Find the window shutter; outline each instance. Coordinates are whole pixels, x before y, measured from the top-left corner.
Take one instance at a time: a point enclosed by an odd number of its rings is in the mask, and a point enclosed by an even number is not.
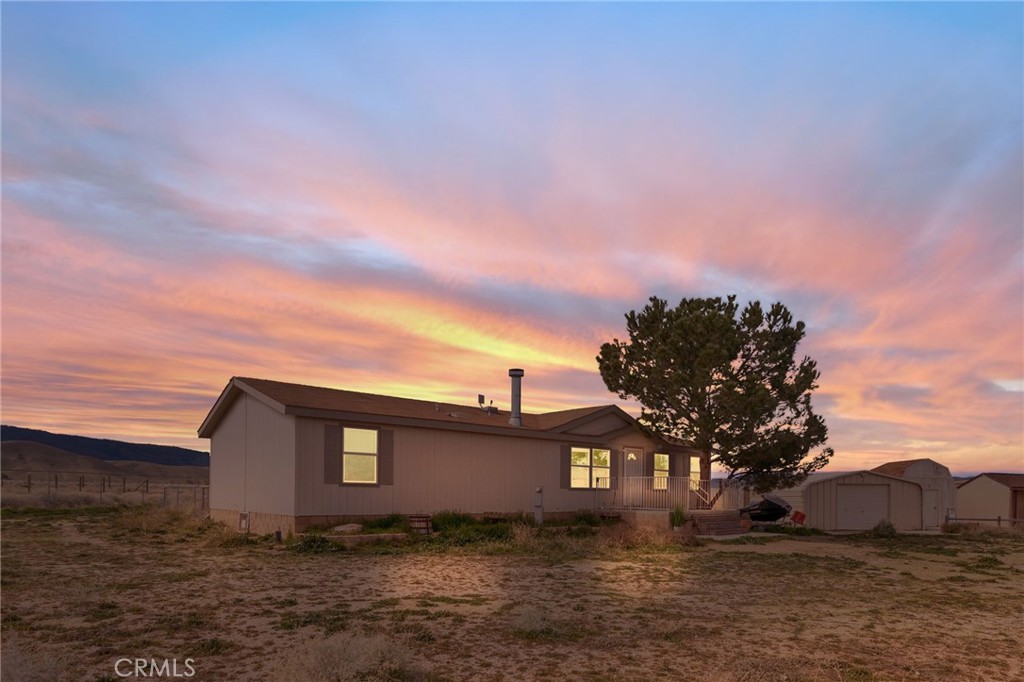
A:
[[[378,485],[393,485],[394,449],[394,434],[393,430],[380,429],[378,439]]]
[[[610,466],[611,485],[610,487],[614,489],[618,487],[619,478],[622,473],[621,470],[621,458],[622,450],[618,449],[611,449]]]
[[[644,477],[654,477],[654,451],[645,450],[643,454],[643,461]]]
[[[341,472],[343,447],[342,438],[342,428],[338,425],[327,424],[324,428],[324,484],[340,484],[342,476]]]
[[[571,445],[562,443],[560,451],[560,487],[563,489],[569,489],[571,486]]]
[[[678,470],[676,459],[677,461],[678,456],[671,453],[670,452],[668,456],[669,460],[669,469],[668,474],[670,477],[677,476],[677,468]]]

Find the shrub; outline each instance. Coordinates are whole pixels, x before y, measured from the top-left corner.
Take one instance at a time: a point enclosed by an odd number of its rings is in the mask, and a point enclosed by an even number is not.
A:
[[[399,514],[390,514],[390,515],[376,519],[369,520],[362,523],[363,530],[367,532],[408,532],[410,528],[409,522],[407,517]]]
[[[306,533],[292,546],[292,550],[303,553],[325,553],[341,551],[343,549],[341,545],[331,541],[323,535],[315,533]]]
[[[883,519],[877,523],[875,527],[870,532],[870,536],[878,538],[893,538],[897,537],[897,531],[891,522]]]
[[[594,511],[581,509],[579,510],[574,518],[574,523],[578,525],[599,526],[601,522],[600,518]]]
[[[683,525],[685,521],[685,513],[681,506],[676,505],[671,512],[671,523],[673,527],[679,527]]]
[[[510,541],[513,536],[509,523],[502,522],[493,524],[483,525],[478,524],[458,526],[445,531],[443,535],[444,539],[452,544],[459,546],[488,541]]]
[[[437,513],[432,516],[432,525],[434,530],[438,532],[443,532],[447,530],[478,524],[476,520],[472,515],[466,513],[450,510],[444,510]]]

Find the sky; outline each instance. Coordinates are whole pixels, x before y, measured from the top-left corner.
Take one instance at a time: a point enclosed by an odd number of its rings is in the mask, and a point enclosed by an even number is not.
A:
[[[209,450],[195,432],[230,376],[248,376],[472,405],[480,393],[507,409],[510,367],[524,367],[523,409],[532,412],[615,402],[639,413],[604,387],[594,358],[603,342],[626,336],[624,315],[649,299],[736,295],[741,300],[782,301],[808,328],[798,352],[816,359],[822,376],[813,403],[828,423],[834,470],[869,468],[891,460],[931,457],[958,473],[1024,470],[1024,5],[1017,3],[444,3],[3,3],[2,18],[2,421],[8,425]]]

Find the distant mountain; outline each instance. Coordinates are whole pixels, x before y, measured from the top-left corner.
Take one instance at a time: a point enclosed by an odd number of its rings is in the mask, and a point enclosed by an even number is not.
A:
[[[39,442],[5,440],[0,448],[0,470],[4,479],[23,479],[26,473],[44,473],[49,472],[67,474],[106,475],[136,479],[149,479],[155,482],[166,482],[207,484],[209,479],[209,467],[197,466],[174,466],[134,461],[107,461],[88,456],[71,453]]]
[[[176,466],[209,466],[209,453],[171,446],[132,443],[120,441],[51,433],[39,430],[7,425],[1,425],[0,430],[0,441],[30,441],[40,443],[74,454],[110,461],[134,461]]]

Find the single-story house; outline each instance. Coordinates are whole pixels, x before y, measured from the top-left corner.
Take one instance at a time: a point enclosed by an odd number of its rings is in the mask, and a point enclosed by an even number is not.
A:
[[[956,516],[957,510],[956,484],[948,468],[930,459],[922,459],[906,460],[887,463],[873,469],[872,471],[918,483],[922,489],[922,516],[923,528],[930,530],[937,529],[944,523],[946,518]]]
[[[794,512],[799,511],[806,515],[805,525],[822,530],[869,530],[882,521],[890,521],[897,530],[918,530],[922,528],[922,486],[916,482],[871,471],[820,473],[811,474],[800,486],[772,491],[791,504]]]
[[[511,370],[511,409],[504,412],[485,406],[463,406],[236,376],[228,382],[199,429],[199,436],[211,440],[210,509],[212,518],[252,532],[299,532],[311,525],[328,524],[388,514],[429,514],[448,509],[473,513],[533,511],[538,504],[546,514],[621,506],[625,492],[617,480],[646,481],[647,495],[667,494],[669,480],[687,483],[697,451],[644,432],[630,415],[613,404],[535,414],[521,412],[522,369]]]
[[[987,525],[1011,525],[1024,526],[1024,473],[983,473],[959,484],[957,491],[957,517],[966,520],[975,520],[979,523]]]

